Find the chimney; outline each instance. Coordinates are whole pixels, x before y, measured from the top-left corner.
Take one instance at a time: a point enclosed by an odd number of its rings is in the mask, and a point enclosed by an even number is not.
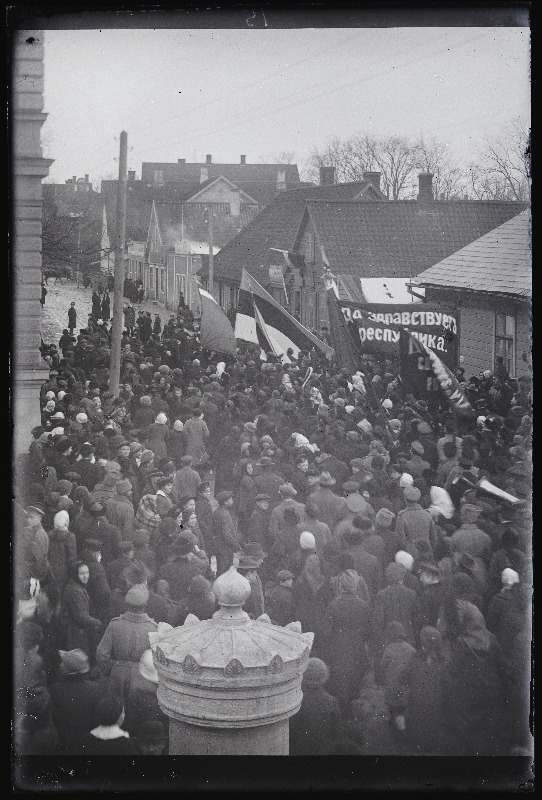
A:
[[[362,174],[364,179],[365,180],[370,182],[380,190],[381,176],[381,172],[375,171],[367,171]]]
[[[87,174],[85,174],[85,182],[88,183],[89,181],[89,175]]]
[[[432,183],[433,175],[430,173],[419,173],[418,177],[419,183],[419,187],[418,202],[423,203],[429,203],[433,202],[433,194]]]
[[[207,156],[206,154],[206,162],[207,164],[211,164],[212,162],[212,155],[208,154]]]
[[[286,175],[285,170],[277,171],[277,180],[276,187],[277,191],[286,191]]]
[[[186,160],[185,158],[181,158],[177,160],[179,165],[183,165],[186,164]]]
[[[131,181],[135,180],[135,170],[129,170],[128,173],[128,180]]]
[[[335,182],[335,166],[320,166],[320,185],[333,185]]]
[[[200,183],[202,183],[208,180],[208,169],[205,167],[201,167],[200,172]]]
[[[243,166],[244,165],[246,164],[246,155],[241,155],[240,158],[240,162]]]
[[[76,181],[76,176],[72,176],[72,183],[74,183],[75,185]]]

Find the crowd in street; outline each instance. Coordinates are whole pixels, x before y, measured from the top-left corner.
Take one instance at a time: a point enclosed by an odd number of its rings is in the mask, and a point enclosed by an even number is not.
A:
[[[181,626],[189,614],[205,621],[217,610],[212,581],[234,565],[252,585],[244,610],[255,619],[265,614],[275,626],[297,621],[315,635],[299,712],[290,719],[290,754],[504,755],[530,752],[529,711],[531,619],[531,381],[510,379],[503,363],[476,376],[457,374],[475,412],[458,416],[442,400],[432,407],[407,392],[396,360],[367,357],[353,375],[312,350],[282,360],[245,346],[233,357],[203,350],[199,343],[197,322],[184,303],[165,322],[125,305],[119,397],[109,390],[110,323],[102,295],[82,328],[71,316],[60,342],[42,344],[51,374],[40,390],[41,421],[17,470],[15,511],[16,687],[15,746],[19,754],[167,754],[168,722],[157,702],[158,677],[147,637],[162,622]],[[381,689],[382,704],[361,701],[367,680]]]

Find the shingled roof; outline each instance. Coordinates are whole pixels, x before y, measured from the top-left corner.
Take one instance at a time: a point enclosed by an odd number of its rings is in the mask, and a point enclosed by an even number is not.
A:
[[[366,181],[352,183],[317,186],[307,186],[299,189],[282,191],[274,202],[268,206],[245,228],[225,246],[214,260],[214,278],[240,283],[243,266],[259,282],[266,285],[269,279],[269,266],[276,262],[277,254],[273,254],[269,248],[293,249],[297,234],[306,210],[306,197],[322,197],[326,198],[355,197],[369,185]],[[205,275],[205,267],[200,274]]]
[[[502,294],[529,297],[532,292],[530,218],[526,211],[513,217],[501,225],[418,275],[417,282],[422,286],[447,287],[496,294]]]
[[[348,201],[334,202],[311,200],[306,203],[308,219],[312,222],[318,244],[322,245],[333,271],[363,277],[405,277],[414,276],[464,247],[519,213],[526,207],[524,203],[487,201],[459,201],[422,203],[415,201],[371,202],[365,203]]]

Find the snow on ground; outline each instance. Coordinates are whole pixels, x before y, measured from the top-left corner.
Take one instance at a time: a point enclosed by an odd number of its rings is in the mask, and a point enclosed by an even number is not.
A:
[[[46,344],[53,343],[57,345],[63,331],[68,326],[68,318],[67,313],[71,303],[75,301],[77,313],[77,326],[75,336],[79,331],[79,327],[86,327],[88,316],[91,311],[91,303],[92,289],[78,288],[75,281],[68,281],[63,284],[57,282],[56,286],[50,279],[45,300],[45,305],[42,310],[41,321],[41,332],[43,340]],[[146,301],[140,304],[134,303],[136,310],[150,311],[154,315],[157,311],[162,319],[162,325],[166,322],[171,312],[165,309],[163,305],[155,301]],[[111,313],[113,313],[113,295],[111,291]]]

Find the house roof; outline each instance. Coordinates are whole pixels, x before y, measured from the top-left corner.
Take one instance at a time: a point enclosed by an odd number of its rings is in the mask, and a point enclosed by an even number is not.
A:
[[[240,282],[242,269],[244,266],[256,280],[265,285],[269,279],[269,266],[276,261],[277,255],[271,253],[270,247],[292,250],[306,209],[305,195],[325,197],[347,196],[351,198],[357,195],[366,186],[367,182],[318,186],[311,185],[295,190],[288,190],[280,192],[275,201],[260,212],[245,229],[224,246],[214,261],[214,274],[216,278]]]
[[[337,282],[340,298],[349,301],[362,303],[397,304],[405,304],[413,302],[421,302],[421,296],[414,296],[409,291],[409,279],[403,278],[360,278],[348,275],[337,275]],[[424,289],[417,287],[418,295],[423,295]]]
[[[235,183],[250,181],[277,184],[277,172],[284,172],[286,183],[299,184],[299,174],[297,164],[243,164],[199,163],[195,162],[189,163],[183,163],[142,162],[142,180],[148,181],[153,179],[154,171],[161,171],[164,182],[177,181],[199,181],[202,167],[207,169],[209,178],[217,177],[222,175]]]
[[[307,204],[307,218],[312,223],[318,244],[323,246],[332,271],[366,278],[375,277],[407,277],[416,275],[497,227],[524,209],[524,203],[487,201],[459,201],[422,203],[415,201],[358,202],[309,200]]]
[[[496,294],[518,295],[523,297],[531,296],[532,290],[530,216],[526,211],[515,216],[418,275],[417,282],[424,286],[447,287]]]
[[[291,200],[296,199],[341,200],[355,200],[363,196],[364,192],[371,191],[371,198],[388,201],[383,193],[369,181],[363,180],[361,181],[340,183],[336,184],[320,185],[309,184],[281,192],[277,199]]]

